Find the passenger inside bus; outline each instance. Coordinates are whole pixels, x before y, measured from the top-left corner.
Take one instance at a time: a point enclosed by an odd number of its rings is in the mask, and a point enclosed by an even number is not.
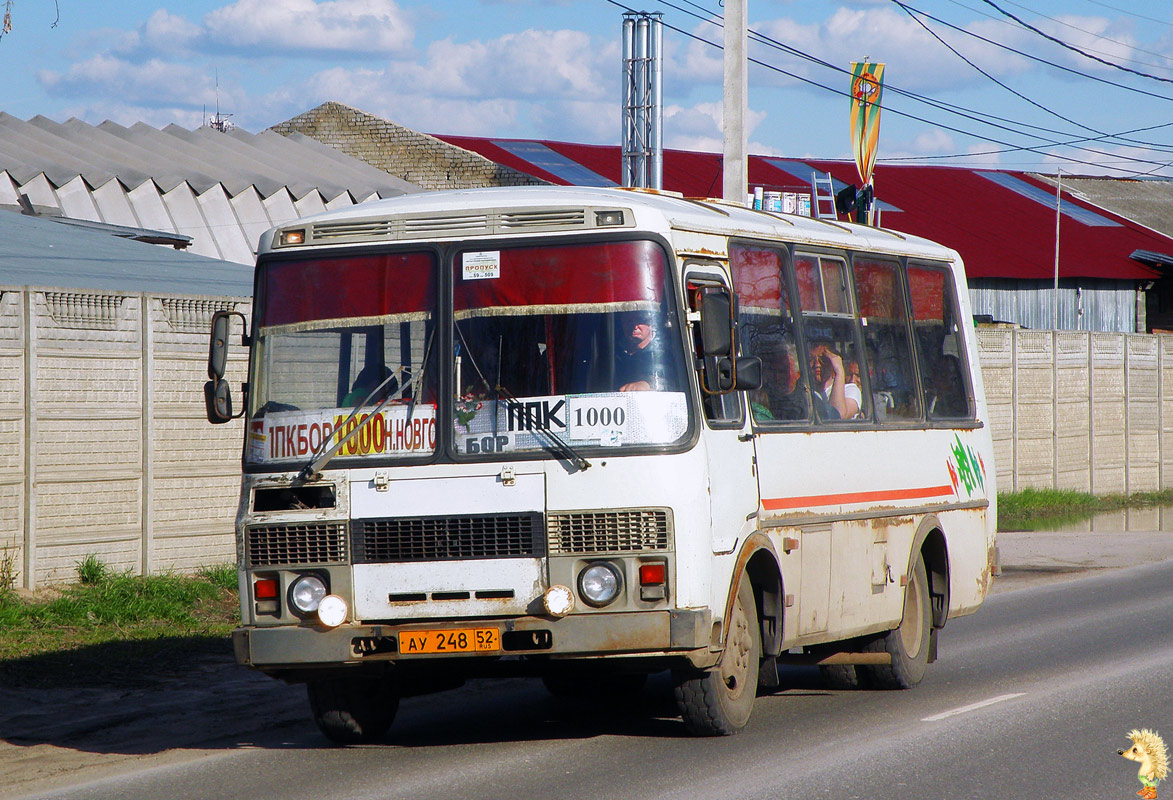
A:
[[[800,372],[794,344],[769,335],[756,337],[751,351],[762,359],[763,386],[751,395],[751,409],[757,421],[780,420],[801,420],[809,417],[805,392],[799,386]]]
[[[667,389],[674,381],[668,380],[668,367],[672,362],[662,351],[664,341],[653,314],[649,312],[625,312],[618,315],[623,345],[616,350],[615,380],[618,391],[648,391],[658,389]]]
[[[810,359],[812,382],[812,394],[815,399],[815,404],[822,419],[850,419],[859,415],[862,404],[862,393],[858,385],[847,380],[846,370],[842,356],[834,350],[830,342],[821,342],[811,346]]]
[[[362,404],[370,405],[379,403],[398,389],[399,383],[397,378],[392,376],[391,370],[383,365],[372,363],[363,367],[356,377],[351,389],[342,400],[341,407],[352,407]]]

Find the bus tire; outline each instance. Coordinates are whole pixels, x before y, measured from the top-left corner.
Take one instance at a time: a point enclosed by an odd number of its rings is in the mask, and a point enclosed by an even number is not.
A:
[[[330,740],[343,745],[374,741],[386,733],[393,721],[399,706],[399,692],[391,677],[351,676],[335,676],[307,681],[307,692],[314,720],[321,732]]]
[[[882,689],[908,689],[920,682],[926,671],[930,649],[929,644],[932,620],[927,572],[922,556],[918,555],[914,565],[910,582],[906,588],[903,615],[899,626],[871,642],[865,649],[872,652],[887,652],[891,657],[891,665],[874,665],[856,668],[865,671],[869,684]]]
[[[861,687],[861,680],[855,665],[846,664],[819,666],[819,671],[824,684],[829,690],[854,690]]]
[[[725,736],[738,733],[748,722],[756,696],[760,656],[760,641],[754,596],[748,580],[743,580],[739,587],[731,614],[725,649],[717,665],[703,672],[678,670],[673,673],[675,699],[685,725],[690,733],[700,736]]]

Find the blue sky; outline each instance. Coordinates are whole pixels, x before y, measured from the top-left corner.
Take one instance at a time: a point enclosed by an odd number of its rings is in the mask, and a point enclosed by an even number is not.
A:
[[[0,40],[4,86],[0,110],[25,120],[38,114],[60,121],[201,125],[218,105],[243,130],[259,131],[328,100],[340,101],[423,132],[615,143],[620,139],[620,34],[623,8],[662,12],[665,25],[665,145],[720,151],[721,52],[702,40],[721,43],[719,0],[398,0],[125,0],[119,3],[0,0],[13,26]],[[772,42],[751,46],[751,56],[769,66],[750,66],[750,152],[795,157],[850,158],[846,75],[835,70],[865,56],[887,64],[879,159],[1094,174],[1173,174],[1173,66],[1173,4],[1160,0],[905,0],[748,0],[749,27]]]

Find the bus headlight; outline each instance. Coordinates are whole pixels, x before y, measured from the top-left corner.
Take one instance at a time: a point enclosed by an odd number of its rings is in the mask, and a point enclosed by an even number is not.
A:
[[[291,586],[289,596],[292,607],[301,615],[309,615],[316,611],[321,601],[327,595],[327,588],[324,581],[318,575],[308,574],[297,578]]]
[[[580,572],[578,580],[578,586],[580,594],[586,602],[593,606],[598,607],[608,605],[618,597],[622,584],[620,573],[612,564],[605,562],[597,562],[589,565]]]

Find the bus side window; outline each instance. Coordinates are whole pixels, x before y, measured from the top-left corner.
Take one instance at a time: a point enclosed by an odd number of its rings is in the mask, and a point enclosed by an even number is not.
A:
[[[899,264],[864,255],[856,257],[853,262],[854,284],[867,360],[868,382],[877,420],[920,418],[920,405],[906,318],[903,288]]]
[[[865,382],[867,361],[859,345],[858,318],[853,314],[846,276],[846,266],[842,258],[799,253],[795,258],[794,265],[802,314],[806,364],[799,364],[808,383],[816,420],[826,423],[864,419],[870,416]]]
[[[949,272],[943,268],[908,264],[908,278],[912,302],[918,360],[921,372],[926,413],[930,420],[970,418],[974,412],[970,401],[971,393],[968,385],[964,343],[958,327],[953,285]]]
[[[705,381],[703,374],[698,374],[698,382],[701,388],[701,399],[706,418],[711,426],[725,428],[740,427],[743,422],[740,392],[731,392],[720,394],[710,394],[704,391]],[[699,322],[691,325],[695,350],[693,357],[694,363],[701,363],[703,346],[701,328]],[[700,285],[690,282],[687,293],[689,309],[694,312],[699,310],[701,292]]]
[[[761,388],[748,393],[749,406],[756,424],[767,424],[809,420],[810,414],[810,399],[802,383],[789,296],[783,276],[783,268],[787,255],[786,251],[775,248],[730,244],[730,266],[739,303],[739,328],[742,354],[760,358],[763,382]]]

